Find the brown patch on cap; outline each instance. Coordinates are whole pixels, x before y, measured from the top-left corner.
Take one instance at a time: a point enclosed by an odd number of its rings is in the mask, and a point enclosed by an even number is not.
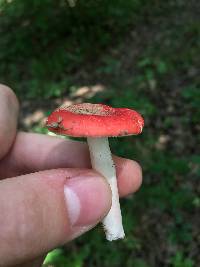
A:
[[[105,109],[104,107],[98,104],[84,103],[82,104],[78,104],[69,106],[65,106],[65,105],[62,106],[57,110],[61,111],[63,110],[71,112],[75,114],[90,115],[107,116],[112,115],[114,113],[114,109],[112,108],[110,108],[106,110]]]

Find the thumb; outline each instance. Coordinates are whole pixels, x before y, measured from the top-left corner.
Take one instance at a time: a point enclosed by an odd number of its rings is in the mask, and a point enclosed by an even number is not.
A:
[[[0,266],[8,266],[14,263],[17,264],[27,260],[32,259],[54,248],[63,244],[93,227],[103,218],[110,208],[111,202],[111,194],[109,186],[99,174],[90,170],[70,169],[59,169],[55,170],[49,170],[8,179],[0,181],[0,223],[1,227],[0,236],[0,255],[1,261]]]

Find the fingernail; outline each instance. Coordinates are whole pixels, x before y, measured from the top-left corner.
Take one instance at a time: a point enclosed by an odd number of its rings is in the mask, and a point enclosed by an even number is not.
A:
[[[69,219],[72,226],[86,226],[90,225],[95,224],[99,221],[106,215],[110,208],[111,204],[111,194],[110,189],[108,185],[103,178],[97,176],[93,176],[89,175],[89,177],[79,177],[70,179],[66,181],[64,188],[64,192],[65,198],[68,214]]]
[[[74,225],[77,221],[79,217],[81,210],[81,204],[79,198],[75,192],[70,187],[66,186],[64,188],[64,192],[66,200],[67,207],[68,213],[70,219],[71,225]]]

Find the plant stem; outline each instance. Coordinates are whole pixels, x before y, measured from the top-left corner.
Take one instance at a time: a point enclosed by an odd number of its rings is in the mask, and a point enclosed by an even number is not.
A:
[[[117,183],[115,166],[113,161],[112,156],[109,145],[108,138],[106,137],[97,138],[93,138],[89,137],[87,139],[90,152],[91,162],[93,169],[99,172],[105,177],[111,188],[112,194],[112,205],[110,211],[102,221],[106,235],[106,239],[110,241],[119,239],[125,237],[122,221],[121,211],[120,207],[118,190]]]

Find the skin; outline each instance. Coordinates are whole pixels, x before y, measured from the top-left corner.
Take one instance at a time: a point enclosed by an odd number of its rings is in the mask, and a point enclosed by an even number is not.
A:
[[[109,186],[103,177],[91,169],[88,150],[86,144],[38,134],[17,132],[17,123],[19,108],[18,100],[12,90],[6,86],[0,85],[0,130],[0,144],[1,148],[0,153],[0,223],[1,227],[0,236],[0,267],[15,266],[37,267],[41,265],[46,254],[53,249],[70,241],[91,229],[106,215],[110,208],[111,204],[111,194]],[[121,197],[126,196],[136,191],[140,187],[142,180],[142,173],[139,164],[131,160],[113,156],[116,166],[119,191]],[[75,222],[72,221],[71,213],[73,213],[73,204],[64,197],[64,187],[75,190],[80,201],[81,208]],[[95,194],[91,194],[94,190]]]

